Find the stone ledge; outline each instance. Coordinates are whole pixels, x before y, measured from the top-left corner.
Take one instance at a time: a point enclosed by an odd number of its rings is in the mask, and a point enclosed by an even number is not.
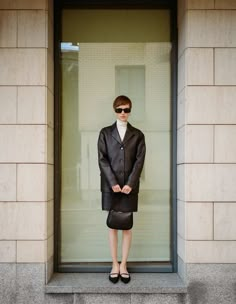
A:
[[[187,287],[179,276],[175,273],[133,273],[132,278],[130,283],[126,285],[120,281],[116,284],[112,284],[108,279],[108,275],[105,273],[55,273],[49,283],[45,287],[45,293],[51,294],[70,293],[92,293],[107,294],[118,293],[152,294],[156,293],[169,294],[174,294],[187,293]]]

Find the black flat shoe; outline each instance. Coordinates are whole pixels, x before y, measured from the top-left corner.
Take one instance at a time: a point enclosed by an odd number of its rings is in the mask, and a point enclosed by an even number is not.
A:
[[[118,282],[119,278],[119,273],[110,273],[109,276],[109,280],[114,284]]]
[[[120,276],[122,282],[126,284],[130,282],[131,278],[129,273],[121,273]]]

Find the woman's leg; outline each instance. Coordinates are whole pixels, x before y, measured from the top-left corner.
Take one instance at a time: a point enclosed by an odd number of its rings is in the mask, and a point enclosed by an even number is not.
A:
[[[111,273],[119,273],[119,265],[117,257],[118,238],[118,230],[113,229],[109,229],[109,239],[110,249],[112,260],[112,268]]]
[[[132,231],[131,229],[129,230],[123,230],[122,248],[122,260],[120,266],[120,273],[127,273],[127,261],[131,244],[132,236]]]

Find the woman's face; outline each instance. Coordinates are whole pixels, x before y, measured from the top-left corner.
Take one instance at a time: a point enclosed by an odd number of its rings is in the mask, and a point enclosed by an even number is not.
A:
[[[129,116],[131,111],[129,104],[125,104],[127,105],[122,105],[118,106],[115,110],[117,118],[118,119],[124,122],[127,122]]]

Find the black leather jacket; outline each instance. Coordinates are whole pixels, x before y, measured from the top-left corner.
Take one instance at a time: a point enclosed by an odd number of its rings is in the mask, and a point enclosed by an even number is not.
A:
[[[126,133],[123,141],[121,141],[115,122],[113,125],[103,128],[100,132],[98,140],[98,157],[101,174],[101,192],[112,192],[111,187],[117,184],[119,184],[121,188],[125,185],[129,185],[132,189],[132,193],[139,193],[139,180],[144,163],[146,148],[144,134],[140,130],[135,128],[128,123]]]

